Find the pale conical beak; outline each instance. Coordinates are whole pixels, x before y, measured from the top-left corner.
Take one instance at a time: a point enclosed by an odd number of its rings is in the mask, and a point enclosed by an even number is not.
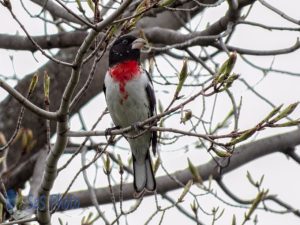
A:
[[[132,42],[132,49],[138,49],[140,50],[145,46],[146,42],[143,38],[140,38],[136,39],[136,40]]]

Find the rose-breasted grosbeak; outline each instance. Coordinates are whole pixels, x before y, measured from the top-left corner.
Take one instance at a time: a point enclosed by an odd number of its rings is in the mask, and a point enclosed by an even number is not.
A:
[[[105,77],[104,86],[104,91],[109,112],[115,125],[120,128],[129,126],[133,126],[142,121],[156,114],[155,107],[156,102],[151,79],[148,73],[140,67],[140,51],[145,43],[144,39],[135,37],[130,35],[125,35],[117,39],[113,44],[109,53],[109,69]],[[133,138],[127,138],[132,152],[133,161],[134,183],[134,188],[137,194],[141,193],[145,190],[154,191],[156,187],[156,184],[152,167],[149,149],[151,144],[153,152],[155,155],[157,142],[157,133],[150,131],[138,131],[138,129],[135,129],[128,134],[132,136],[138,136]],[[142,135],[137,135],[142,132]]]

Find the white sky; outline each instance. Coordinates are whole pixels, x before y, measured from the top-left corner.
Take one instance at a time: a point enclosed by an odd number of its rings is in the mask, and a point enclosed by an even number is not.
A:
[[[296,208],[300,208],[300,183],[298,177],[299,165],[279,154],[274,154],[245,165],[224,177],[225,182],[233,192],[245,199],[252,198],[257,194],[246,178],[246,172],[250,171],[255,179],[259,179],[263,174],[265,178],[263,187],[270,190],[271,194],[277,194],[279,198]],[[238,73],[251,84],[256,84],[256,90],[276,105],[292,103],[299,100],[299,78],[286,75],[271,73],[261,81],[262,73],[250,67],[239,59],[234,71]],[[272,49],[285,48],[293,45],[300,33],[295,32],[271,32],[258,28],[251,28],[250,32],[248,26],[240,25],[237,29],[239,34],[234,37],[231,44],[239,47],[251,49]],[[237,103],[241,96],[243,100],[243,106],[241,114],[240,128],[245,129],[254,125],[270,112],[271,108],[255,96],[238,82],[231,89],[235,95]],[[174,145],[161,147],[162,158],[165,166],[169,171],[173,171],[185,168],[187,164],[186,157],[190,157],[194,164],[200,164],[210,159],[207,153],[196,150],[191,150],[187,153],[181,149],[187,143],[196,139],[185,138]],[[35,53],[38,62],[32,57],[31,53],[0,50],[0,74],[9,76],[14,73],[9,58],[9,53],[14,56],[15,67],[17,76],[21,77],[25,74],[36,70],[42,64],[46,62],[45,58],[39,53]],[[215,224],[231,224],[232,215],[236,213],[238,224],[241,223],[245,210],[227,207],[210,196],[199,198],[203,208],[209,212],[214,205],[226,209],[223,217]],[[293,26],[277,15],[256,3],[248,19],[269,25],[284,26]],[[259,224],[286,225],[299,224],[299,219],[290,214],[284,215],[273,214],[257,210]],[[277,56],[273,64],[274,68],[300,73],[299,51],[285,56]],[[82,111],[83,117],[88,118],[86,122],[89,128],[105,107],[105,102],[102,94],[92,100]],[[147,198],[136,212],[128,217],[129,224],[143,224],[146,218],[155,211],[155,203],[153,198]],[[58,178],[52,193],[57,193],[66,187],[81,164],[78,157]],[[300,0],[283,1],[269,0],[267,1],[292,17],[299,19]],[[43,34],[43,25],[39,23],[34,23],[20,9],[18,5],[13,2],[13,6],[18,16],[33,35]],[[2,23],[0,32],[13,34],[20,30],[5,9],[0,7],[1,19],[7,23]],[[211,23],[225,13],[227,3],[223,3],[220,7],[207,9],[201,27],[205,27],[207,21]],[[190,220],[184,217],[177,211],[172,209],[166,212],[163,224],[173,224],[175,219],[177,224],[195,224]],[[226,115],[230,108],[229,100],[222,95],[218,98],[215,119],[216,123]],[[77,210],[76,213],[70,211],[59,215],[63,220],[73,224],[80,224],[81,217],[93,209]],[[163,92],[162,87],[156,86],[157,96],[166,106],[174,91],[174,87],[163,88],[169,90],[169,95]],[[261,66],[269,67],[273,57],[247,57]],[[174,75],[174,71],[163,60],[159,60],[160,67],[164,74]],[[287,129],[276,130],[272,129],[261,133],[255,138],[259,138],[286,131]],[[73,190],[77,190],[85,188],[82,176],[75,182]],[[194,113],[200,111],[200,101],[195,101],[192,105],[188,106]],[[71,122],[71,130],[81,129],[76,115]],[[103,208],[109,218],[113,218],[113,212],[111,206],[104,206]],[[107,116],[105,121],[97,127],[102,130],[110,124]],[[185,128],[174,119],[167,125],[171,126]],[[188,196],[183,204],[189,211],[189,205],[193,199]],[[199,219],[206,224],[211,224],[211,218],[204,216]],[[130,156],[127,151],[119,151],[124,160]],[[194,89],[189,89],[184,92],[187,96],[197,91]],[[300,109],[294,112],[293,118],[300,118]],[[156,216],[150,224],[158,224],[160,217]],[[101,174],[97,180],[99,186],[105,177]],[[181,191],[173,191],[169,194],[178,197]],[[179,70],[182,62],[174,62],[174,66]],[[94,174],[93,166],[88,172],[92,179]],[[5,97],[5,92],[0,89],[0,98]],[[223,56],[216,59],[221,63],[225,59]],[[219,194],[221,193],[216,184],[212,184]],[[57,224],[57,214],[53,218],[53,223]],[[197,23],[200,18],[196,18],[193,23]],[[158,201],[163,205],[169,205],[162,201]],[[101,166],[102,162],[100,159],[97,163]],[[94,224],[103,224],[101,221]],[[98,143],[100,139],[94,138]],[[66,160],[64,156],[61,163]],[[126,224],[123,219],[121,224]],[[164,174],[160,170],[158,174]],[[196,187],[192,190],[197,192]],[[224,198],[231,202],[228,198]]]

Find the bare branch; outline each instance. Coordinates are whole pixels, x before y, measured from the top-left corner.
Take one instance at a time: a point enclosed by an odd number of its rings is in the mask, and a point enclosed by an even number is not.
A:
[[[298,25],[300,25],[300,20],[297,20],[289,16],[283,12],[276,8],[270,4],[263,0],[257,0],[266,7],[282,17],[287,20]]]
[[[34,113],[44,118],[46,118],[50,120],[56,120],[57,118],[57,113],[53,112],[49,112],[37,106],[32,103],[26,98],[16,90],[8,85],[6,82],[0,79],[0,87],[2,87],[4,89],[11,95],[21,103],[21,105],[22,105]]]
[[[223,175],[251,161],[266,155],[278,152],[284,152],[291,147],[299,145],[300,141],[299,137],[300,131],[296,129],[296,131],[289,132],[271,137],[262,139],[236,148],[233,155],[230,159],[230,163],[227,167],[222,169],[222,175]],[[218,177],[220,176],[220,171],[214,159],[208,162],[197,167],[201,177],[204,181],[209,179],[209,176]],[[157,178],[157,193],[165,193],[182,187],[179,184],[175,182],[168,176],[162,176]],[[93,205],[88,197],[88,191],[78,191],[76,192],[70,193],[65,197],[75,196],[79,199],[82,207],[87,207]],[[99,204],[106,204],[111,202],[108,188],[99,188],[95,190]],[[188,180],[193,179],[193,177],[189,169],[185,169],[171,174],[182,183],[187,183]],[[126,184],[123,184],[123,200],[129,200],[133,198],[133,185],[130,183]],[[116,192],[116,201],[118,201],[119,186],[117,185],[113,187],[114,194]],[[218,161],[223,161],[224,159],[219,158]],[[151,193],[146,194],[151,196]]]
[[[49,35],[35,36],[31,36],[35,43],[43,49],[64,48],[80,46],[87,34],[87,31],[75,31],[71,32],[64,32],[56,34]],[[27,36],[21,36],[5,34],[0,34],[0,48],[6,49],[19,50],[27,50],[33,52],[39,49],[31,42]]]

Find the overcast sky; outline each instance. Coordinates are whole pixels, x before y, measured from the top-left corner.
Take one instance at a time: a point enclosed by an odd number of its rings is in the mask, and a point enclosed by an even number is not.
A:
[[[256,194],[255,190],[246,180],[246,172],[250,171],[255,179],[260,179],[261,175],[265,176],[263,188],[270,189],[270,193],[275,194],[280,198],[296,208],[300,209],[300,196],[299,165],[279,154],[274,154],[249,163],[225,176],[225,183],[238,195],[246,199],[253,198]],[[250,84],[256,85],[256,90],[275,105],[286,104],[299,101],[299,77],[282,74],[270,73],[263,79],[262,73],[250,67],[238,59],[235,71]],[[299,32],[266,31],[260,28],[252,28],[249,32],[249,26],[240,25],[237,29],[239,34],[235,36],[230,44],[244,48],[263,49],[267,50],[285,48],[293,45],[299,36]],[[240,123],[240,129],[249,128],[258,122],[272,109],[239,82],[231,88],[238,102],[242,96],[243,104]],[[16,75],[20,78],[40,67],[46,60],[39,52],[35,53],[35,59],[30,52],[19,51],[21,52],[0,50],[0,75],[12,76],[14,72],[9,56],[13,56]],[[186,168],[186,156],[191,157],[195,165],[203,163],[211,158],[205,152],[200,154],[198,150],[190,150],[187,154],[182,147],[192,140],[188,138],[180,140],[175,146],[160,146],[164,164],[169,171]],[[284,26],[294,26],[268,10],[257,2],[248,19],[269,25]],[[231,224],[232,215],[236,213],[239,225],[243,217],[244,209],[232,208],[222,204],[209,194],[207,197],[201,198],[202,207],[208,211],[215,205],[225,209],[224,217],[216,224]],[[281,215],[269,213],[262,211],[257,211],[259,224],[286,225],[292,225],[299,224],[299,219],[291,215]],[[300,73],[300,53],[298,51],[287,56],[279,56],[274,59],[273,67],[279,69]],[[104,95],[101,94],[95,98],[82,110],[82,114],[87,120],[88,128],[95,121],[105,107]],[[129,224],[134,224],[138,225],[145,222],[145,218],[153,213],[155,209],[154,198],[147,198],[136,212],[128,217]],[[80,166],[80,158],[78,158],[58,177],[52,192],[56,193],[64,189]],[[273,5],[296,19],[300,20],[299,14],[300,4],[299,0],[286,1],[282,0],[267,0]],[[43,34],[43,24],[34,22],[20,10],[19,5],[12,1],[15,11],[32,35]],[[12,34],[18,32],[23,35],[19,28],[4,8],[0,6],[0,13],[2,22],[0,32]],[[200,29],[206,26],[207,22],[211,23],[219,18],[226,10],[226,2],[220,6],[206,10]],[[91,209],[54,215],[53,222],[59,216],[71,224],[78,224],[83,215],[87,215]],[[175,209],[166,212],[165,224],[180,224],[194,224],[193,222],[179,214]],[[230,108],[229,101],[221,96],[217,101],[215,121],[221,119]],[[164,102],[171,98],[174,87],[167,87],[156,86],[156,96]],[[273,59],[272,57],[247,57],[262,66],[269,67]],[[268,131],[261,132],[255,139],[287,131],[288,129],[277,130],[273,129]],[[175,72],[162,59],[158,61],[164,74]],[[82,176],[74,184],[73,190],[84,189],[85,185]],[[76,115],[71,121],[71,130],[77,130],[81,128]],[[105,121],[98,126],[102,130],[111,124],[108,115]],[[198,101],[188,107],[195,112],[200,111]],[[105,206],[106,214],[113,216],[111,206]],[[204,217],[199,219],[207,224],[211,224],[210,217]],[[183,205],[189,208],[192,198],[188,197]],[[187,96],[195,92],[195,89],[188,89],[184,91]],[[293,118],[300,118],[300,109],[294,112]],[[101,186],[101,180],[106,178],[100,174],[96,184]],[[130,156],[127,150],[119,153],[125,158]],[[95,167],[88,170],[89,176],[93,178]],[[174,66],[179,70],[182,62],[174,62]],[[7,94],[0,89],[0,101]],[[201,17],[196,17],[193,21],[192,26],[196,25]],[[155,217],[152,224],[157,224],[161,217]],[[170,195],[179,196],[180,191],[173,191]],[[221,62],[226,58],[222,57],[217,57]],[[67,157],[63,157],[61,163],[65,161]],[[214,183],[214,188],[221,192]],[[227,201],[231,202],[229,198],[224,197]],[[49,32],[54,31],[50,26]],[[96,162],[101,166],[102,161]],[[165,94],[166,89],[171,92]],[[164,206],[166,202],[160,201]],[[158,174],[164,174],[160,170]],[[94,224],[102,224],[100,221]],[[129,202],[125,206],[133,203]]]

